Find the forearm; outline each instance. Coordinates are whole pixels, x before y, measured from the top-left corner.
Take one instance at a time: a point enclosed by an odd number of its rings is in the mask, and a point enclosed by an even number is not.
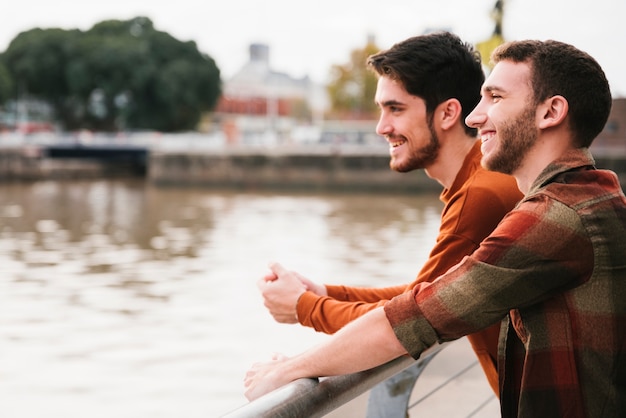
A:
[[[357,319],[320,345],[292,358],[279,357],[268,363],[256,363],[247,373],[244,382],[246,389],[246,397],[251,400],[255,399],[271,391],[300,378],[310,378],[347,374],[369,369],[387,362],[407,353],[396,337],[383,309],[378,308]]]
[[[368,369],[385,363],[407,353],[396,337],[382,308],[377,308],[352,322],[338,332],[322,344],[288,360],[284,365],[284,371],[289,381],[304,377],[316,377],[338,375],[352,373]]]

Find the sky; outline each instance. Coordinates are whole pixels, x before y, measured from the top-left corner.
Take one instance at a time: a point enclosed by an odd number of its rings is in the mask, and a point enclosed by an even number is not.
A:
[[[467,42],[476,43],[489,38],[495,25],[490,15],[496,0],[415,0],[410,2],[405,0],[321,0],[305,1],[283,0],[108,0],[93,2],[81,0],[20,0],[3,9],[0,16],[0,51],[4,51],[17,33],[37,27],[87,30],[96,23],[108,19],[125,20],[139,16],[151,18],[156,29],[167,32],[181,41],[195,41],[200,51],[214,58],[225,80],[231,77],[247,62],[250,43],[266,43],[270,48],[270,65],[273,70],[287,73],[294,77],[308,76],[318,83],[327,83],[331,65],[349,63],[351,50],[364,47],[369,35],[374,37],[377,46],[385,49],[406,38],[435,29],[451,30]],[[572,44],[592,55],[603,67],[609,80],[614,97],[626,97],[626,0],[573,1],[569,0],[505,0],[503,31],[505,39],[554,39]]]

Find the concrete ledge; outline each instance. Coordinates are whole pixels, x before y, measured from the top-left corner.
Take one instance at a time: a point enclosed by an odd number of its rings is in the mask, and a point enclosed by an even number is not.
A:
[[[389,157],[387,153],[340,153],[330,150],[326,152],[272,152],[256,151],[224,153],[193,153],[185,152],[169,153],[153,152],[149,159],[148,179],[155,184],[165,186],[221,187],[247,189],[299,189],[355,191],[387,191],[440,190],[438,183],[428,178],[422,170],[406,174],[394,172],[389,167]]]
[[[33,181],[45,179],[81,179],[123,177],[146,177],[147,181],[158,186],[215,188],[253,190],[259,189],[336,191],[389,192],[441,191],[441,186],[420,170],[409,173],[396,173],[389,168],[389,156],[387,147],[319,145],[286,146],[269,148],[257,147],[228,147],[169,149],[144,147],[145,156],[141,159],[110,155],[94,155],[83,153],[72,158],[49,155],[46,146],[24,145],[0,148],[0,181]],[[626,156],[624,152],[599,148],[592,151],[596,159],[597,167],[611,169],[617,173],[624,187],[626,183]]]
[[[24,147],[4,148],[0,149],[0,181],[25,181],[75,179],[92,179],[101,178],[145,176],[145,168],[127,159],[111,159],[56,157],[52,158],[47,155],[45,148],[37,146],[26,146]]]

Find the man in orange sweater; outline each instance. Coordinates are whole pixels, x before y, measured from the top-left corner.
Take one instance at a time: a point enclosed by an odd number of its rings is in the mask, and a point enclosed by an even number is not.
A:
[[[398,295],[411,290],[417,283],[434,280],[474,251],[522,197],[513,177],[483,169],[481,165],[480,141],[476,139],[476,130],[466,126],[463,121],[480,99],[480,90],[484,77],[479,56],[470,45],[464,43],[453,34],[443,32],[410,38],[370,57],[367,64],[379,76],[375,100],[381,111],[376,133],[386,138],[390,146],[390,167],[400,173],[421,169],[443,186],[440,198],[444,204],[439,235],[426,263],[411,284],[384,288],[367,288],[317,284],[296,273],[280,277],[268,272],[258,283],[265,305],[276,320],[282,323],[299,323],[329,334],[334,333],[351,321]],[[499,323],[468,337],[493,390],[498,395],[497,354]]]

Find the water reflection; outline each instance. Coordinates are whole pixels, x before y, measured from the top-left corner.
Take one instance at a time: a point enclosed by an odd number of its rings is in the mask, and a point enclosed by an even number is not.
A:
[[[270,260],[278,260],[318,281],[377,286],[411,281],[435,240],[441,206],[436,196],[350,195],[243,193],[153,188],[140,181],[90,181],[0,185],[0,400],[0,416],[15,417],[65,416],[118,417],[218,416],[243,404],[242,378],[250,363],[269,357],[274,350],[292,354],[326,337],[300,327],[275,324],[263,308],[255,284]]]

